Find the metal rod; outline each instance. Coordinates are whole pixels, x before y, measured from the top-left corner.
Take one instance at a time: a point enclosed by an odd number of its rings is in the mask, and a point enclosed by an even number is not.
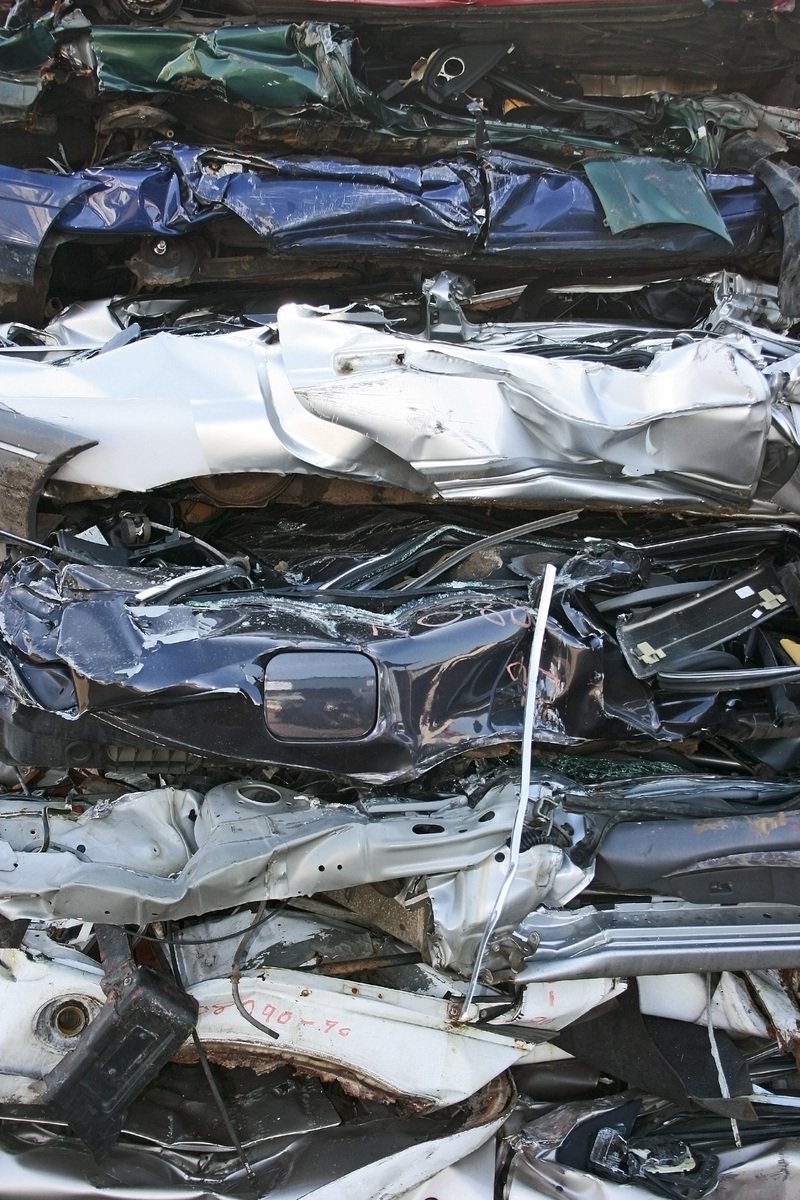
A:
[[[421,587],[439,578],[449,570],[475,553],[525,536],[529,534],[572,522],[578,519],[583,510],[577,509],[555,514],[490,535],[456,550],[420,576],[395,589],[402,592]]]
[[[529,796],[532,761],[532,742],[534,729],[536,700],[541,656],[556,575],[556,567],[547,563],[543,575],[529,658],[522,739],[522,756],[519,798],[510,840],[508,868],[479,943],[468,988],[462,1004],[460,1020],[464,1020],[475,995],[481,968],[488,944],[504,908],[518,865],[522,835]]]

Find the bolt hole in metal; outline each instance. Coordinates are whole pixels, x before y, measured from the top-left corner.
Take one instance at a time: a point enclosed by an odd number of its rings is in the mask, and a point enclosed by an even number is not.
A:
[[[76,1002],[65,1002],[55,1009],[52,1015],[52,1021],[55,1031],[64,1038],[70,1038],[78,1036],[86,1027],[89,1021],[89,1013],[84,1006]]]
[[[268,785],[262,784],[247,784],[237,789],[237,793],[241,798],[262,804],[272,804],[279,803],[283,798],[279,790]]]
[[[463,60],[454,56],[447,59],[441,67],[438,78],[445,81],[449,81],[462,75],[465,71],[465,64]]]
[[[63,996],[49,1002],[40,1011],[35,1022],[35,1033],[40,1040],[61,1054],[72,1048],[73,1041],[82,1034],[101,1007],[100,1003],[92,998],[80,996]]]

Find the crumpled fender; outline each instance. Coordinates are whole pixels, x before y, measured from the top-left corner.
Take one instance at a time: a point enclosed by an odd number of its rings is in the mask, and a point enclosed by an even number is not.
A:
[[[66,462],[80,452],[97,443],[71,431],[12,411],[0,405],[0,475],[4,481],[0,492],[0,530],[28,537],[36,537],[36,514],[39,499],[49,478]]]

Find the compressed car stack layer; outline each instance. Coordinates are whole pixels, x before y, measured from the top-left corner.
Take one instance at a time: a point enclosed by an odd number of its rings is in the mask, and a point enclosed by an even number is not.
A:
[[[294,13],[252,0],[101,0],[89,9],[16,0],[0,33],[0,751],[0,1194],[420,1200],[737,1196],[785,1195],[798,1152],[800,977],[800,381],[798,20],[792,4],[527,0],[510,6],[322,1]]]

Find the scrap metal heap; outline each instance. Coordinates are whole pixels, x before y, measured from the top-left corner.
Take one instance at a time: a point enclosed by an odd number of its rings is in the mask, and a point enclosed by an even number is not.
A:
[[[522,1200],[664,1196],[788,1200],[800,1152],[800,120],[796,90],[800,21],[790,3],[521,4],[511,9],[344,1],[296,14],[248,1],[102,0],[90,9],[17,0],[0,32],[0,540],[0,1196],[358,1200]]]

